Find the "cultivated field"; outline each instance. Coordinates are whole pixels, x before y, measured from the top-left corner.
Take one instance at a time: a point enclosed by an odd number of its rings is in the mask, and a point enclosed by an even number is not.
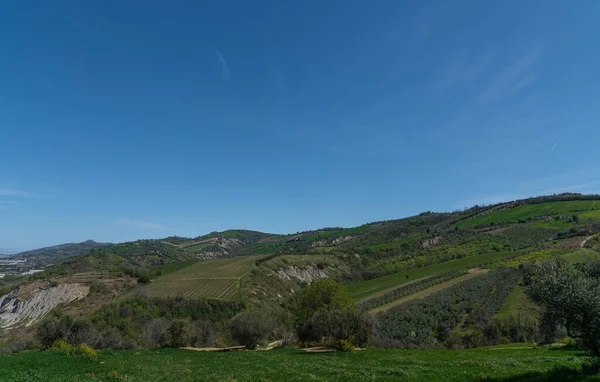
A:
[[[161,381],[325,381],[445,381],[531,381],[600,380],[600,375],[589,375],[588,357],[580,350],[536,348],[526,344],[515,344],[510,347],[502,347],[467,350],[369,349],[352,353],[308,353],[294,349],[282,349],[269,351],[229,352],[201,352],[173,349],[118,351],[101,351],[97,360],[70,357],[63,354],[49,351],[31,351],[1,356],[0,381],[105,381],[109,380],[134,382]]]
[[[233,300],[238,296],[241,278],[247,273],[259,256],[247,256],[222,259],[200,261],[182,269],[157,278],[145,288],[151,297],[159,297],[164,298],[180,296],[191,298],[213,298],[227,300]]]
[[[520,252],[500,252],[495,253],[472,256],[439,263],[425,267],[412,269],[405,271],[391,274],[365,281],[348,284],[345,286],[355,301],[365,301],[384,292],[388,291],[408,282],[421,278],[431,276],[436,274],[459,270],[467,270],[469,267],[484,263],[501,260],[501,259],[513,256]]]
[[[596,218],[600,217],[600,201],[596,200],[581,200],[577,201],[550,202],[539,204],[534,204],[524,205],[510,209],[496,211],[469,219],[458,222],[455,226],[462,227],[466,227],[485,226],[491,223],[498,224],[516,222],[520,219],[524,219],[547,215],[576,215],[582,218]]]
[[[487,270],[473,270],[473,271],[461,276],[449,280],[435,285],[402,298],[393,301],[387,304],[369,310],[369,313],[375,314],[382,311],[385,311],[413,300],[423,298],[455,285],[459,283],[483,274],[487,272]]]

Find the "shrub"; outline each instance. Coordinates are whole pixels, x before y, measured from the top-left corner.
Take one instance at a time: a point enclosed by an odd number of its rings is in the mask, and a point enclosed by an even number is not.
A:
[[[97,353],[94,349],[87,345],[82,344],[78,345],[73,345],[64,340],[58,340],[53,342],[49,349],[51,351],[60,352],[65,354],[69,356],[80,357],[91,359],[97,359]]]
[[[210,346],[215,344],[216,338],[216,331],[215,327],[211,322],[205,321],[198,321],[192,324],[191,344],[196,347]]]
[[[337,348],[342,351],[347,352],[353,352],[357,349],[356,348],[352,343],[351,341],[344,340],[340,340]]]
[[[158,348],[167,347],[169,344],[169,340],[167,330],[171,324],[169,320],[165,318],[156,318],[158,319],[153,319],[147,322],[142,331],[140,337],[140,345],[146,348]]]
[[[83,344],[79,344],[81,345],[73,346],[71,351],[67,354],[70,356],[76,356],[91,359],[97,359],[97,351],[90,347],[90,346]]]
[[[186,346],[188,343],[190,338],[188,324],[185,320],[173,320],[167,330],[169,336],[170,342],[170,347],[177,348]]]
[[[67,340],[71,332],[70,330],[73,323],[72,317],[65,315],[56,312],[42,320],[35,333],[36,339],[46,348],[51,346],[56,340]]]
[[[238,315],[232,320],[231,324],[232,338],[249,349],[257,348],[255,347],[266,338],[272,329],[271,321],[266,316],[245,312]]]
[[[303,325],[300,331],[302,335],[301,340],[316,341],[314,342],[323,341],[328,345],[341,350],[348,350],[349,346],[356,347],[362,347],[367,345],[369,338],[369,322],[364,314],[356,310],[334,310],[332,311],[320,311],[313,315],[310,320]]]
[[[34,348],[34,343],[30,340],[15,339],[17,340],[12,340],[5,343],[0,343],[0,355],[10,354],[22,351],[22,350]]]

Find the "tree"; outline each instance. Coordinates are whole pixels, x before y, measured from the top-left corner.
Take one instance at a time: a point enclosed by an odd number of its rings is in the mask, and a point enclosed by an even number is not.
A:
[[[71,333],[71,326],[73,325],[73,321],[71,317],[67,315],[63,315],[59,312],[54,312],[44,319],[40,324],[36,330],[35,337],[44,347],[50,347],[52,343],[58,340],[67,340]]]
[[[558,258],[551,260],[546,260],[532,267],[531,278],[531,284],[529,291],[532,300],[542,307],[542,328],[546,335],[546,340],[553,340],[554,332],[558,326],[564,326],[569,336],[576,338],[597,357],[600,357],[600,259],[580,265],[570,265],[564,260]]]
[[[308,287],[304,289],[300,298],[297,316],[300,322],[308,321],[315,313],[324,310],[343,310],[355,308],[354,304],[349,294],[341,283],[326,278],[315,281]]]
[[[328,279],[322,279],[316,281],[303,291],[300,298],[297,316],[297,331],[300,341],[317,342],[324,341],[330,345],[341,349],[350,346],[364,346],[368,343],[369,327],[366,317],[358,311],[349,294],[341,283]]]
[[[189,332],[188,323],[184,320],[174,320],[167,329],[170,339],[170,346],[174,348],[178,348],[186,346],[188,344],[190,336]]]
[[[236,316],[232,321],[231,325],[232,337],[239,343],[249,349],[254,349],[259,343],[265,339],[273,328],[271,321],[268,317],[248,312],[244,312]]]
[[[362,347],[367,345],[369,338],[369,324],[365,315],[357,310],[348,310],[334,310],[330,311],[324,310],[315,313],[305,325],[305,330],[308,330],[313,340],[322,339],[329,345],[343,350],[347,345]]]

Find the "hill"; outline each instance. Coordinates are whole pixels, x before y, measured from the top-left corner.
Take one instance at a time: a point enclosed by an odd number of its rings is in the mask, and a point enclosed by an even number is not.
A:
[[[93,249],[105,247],[111,245],[111,243],[101,243],[90,240],[79,243],[67,243],[54,246],[37,249],[18,253],[12,257],[15,259],[25,260],[33,265],[44,266],[56,263],[66,258],[88,253]]]
[[[294,300],[302,288],[320,278],[331,278],[341,281],[359,308],[373,315],[378,325],[373,338],[380,344],[392,343],[398,346],[439,347],[470,347],[508,342],[537,341],[540,337],[538,309],[528,303],[525,280],[528,264],[547,258],[561,257],[573,264],[598,256],[600,249],[600,195],[563,194],[533,198],[445,213],[425,212],[419,215],[395,220],[374,222],[351,228],[331,227],[285,235],[279,235],[247,230],[228,230],[191,238],[171,237],[110,245],[92,249],[86,254],[70,257],[41,273],[20,280],[21,282],[80,283],[92,286],[100,283],[116,285],[110,289],[112,296],[127,298],[140,294],[150,299],[203,301],[209,299],[279,316],[293,311]],[[81,300],[109,301],[102,290]],[[431,320],[431,304],[436,304],[436,311],[448,313]],[[15,285],[9,280],[3,287],[7,292]],[[447,301],[462,300],[461,305],[452,307]],[[414,327],[420,319],[428,322]],[[410,335],[422,331],[422,337]],[[406,330],[397,330],[398,324]]]

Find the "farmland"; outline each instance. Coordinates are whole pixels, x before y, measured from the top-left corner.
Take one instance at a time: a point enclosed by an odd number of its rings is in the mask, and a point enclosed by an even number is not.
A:
[[[456,351],[446,350],[402,349],[372,349],[351,353],[308,353],[294,349],[281,349],[259,352],[197,352],[180,349],[101,351],[97,360],[69,357],[61,353],[32,351],[2,356],[3,366],[0,370],[0,381],[99,381],[103,380],[140,381],[234,381],[277,380],[281,381],[302,380],[327,381],[401,380],[406,381],[507,381],[527,380],[531,381],[600,380],[600,376],[589,374],[589,358],[579,349],[539,348],[526,344],[516,344],[510,346]]]
[[[357,301],[363,301],[371,296],[382,292],[391,290],[402,284],[415,279],[431,276],[440,273],[461,270],[465,270],[472,266],[480,264],[499,260],[508,257],[513,256],[519,252],[500,252],[496,253],[471,256],[439,263],[421,268],[416,268],[380,277],[375,279],[348,284],[346,287],[352,296]]]
[[[188,298],[213,298],[227,300],[233,300],[238,296],[241,277],[245,275],[260,256],[248,256],[222,259],[201,261],[179,270],[157,278],[145,288],[151,297],[159,297],[164,298],[180,296]]]
[[[469,219],[463,220],[455,225],[460,228],[470,227],[485,226],[492,224],[502,224],[506,223],[517,222],[521,219],[526,219],[540,216],[555,215],[577,215],[585,218],[600,217],[600,201],[596,200],[578,200],[576,201],[549,202],[547,203],[523,205],[515,208],[496,211]]]
[[[369,310],[370,313],[376,313],[393,308],[410,301],[427,297],[440,291],[477,276],[485,272],[487,270],[477,270],[479,271],[472,272],[455,277],[427,288],[408,295],[407,296],[393,301],[387,304]]]

